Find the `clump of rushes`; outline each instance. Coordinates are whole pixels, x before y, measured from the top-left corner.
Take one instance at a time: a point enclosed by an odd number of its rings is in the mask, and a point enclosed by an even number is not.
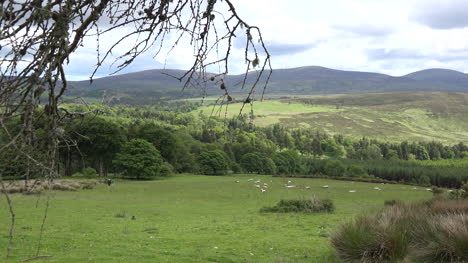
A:
[[[315,197],[313,197],[309,199],[300,199],[284,200],[280,200],[275,206],[269,207],[264,207],[259,211],[263,212],[267,212],[288,213],[292,212],[299,213],[310,213],[329,212],[333,212],[334,208],[334,205],[331,199],[322,199]]]
[[[414,260],[418,262],[468,262],[468,202],[445,200],[433,200],[435,201],[409,204],[401,202],[394,202],[375,215],[359,217],[352,221],[341,226],[331,236],[331,242],[339,257],[346,262],[399,262],[409,260]]]

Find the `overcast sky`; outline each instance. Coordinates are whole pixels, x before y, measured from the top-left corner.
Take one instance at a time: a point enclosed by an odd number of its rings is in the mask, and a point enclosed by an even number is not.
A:
[[[468,0],[291,0],[233,0],[237,7],[238,12],[249,24],[259,26],[272,56],[272,68],[289,68],[302,66],[315,65],[337,69],[376,72],[398,76],[428,68],[447,68],[468,73]],[[86,79],[96,61],[92,59],[95,46],[88,44],[73,55],[68,70],[69,79]],[[166,60],[166,68],[187,69],[192,61],[192,48],[182,45]],[[125,72],[129,72],[163,67],[166,57],[162,56],[154,58],[149,54],[135,61]],[[241,58],[235,58],[230,73],[240,73],[244,64]],[[104,76],[112,72],[112,68],[107,65],[97,75]],[[112,36],[107,40],[112,42]]]

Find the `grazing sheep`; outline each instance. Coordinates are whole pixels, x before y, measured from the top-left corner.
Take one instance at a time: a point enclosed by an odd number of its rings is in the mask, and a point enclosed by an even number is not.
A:
[[[312,188],[310,186],[306,186],[305,188],[306,190],[310,190]]]
[[[255,180],[251,178],[246,181],[251,181]]]
[[[321,187],[323,188],[329,188],[329,186],[328,185],[324,185],[324,186]]]
[[[237,181],[234,182],[239,183],[241,182],[237,180]]]
[[[258,180],[256,181],[254,182],[256,183],[260,183],[262,181]]]
[[[290,188],[295,188],[297,186],[293,185],[288,185],[285,187]]]
[[[374,187],[373,189],[378,190],[382,190],[378,187]]]
[[[352,193],[356,192],[356,190],[349,190],[350,193]]]
[[[265,189],[261,189],[262,194],[263,193],[267,191]]]
[[[260,188],[260,185],[255,185],[256,188]]]
[[[428,188],[426,188],[426,191],[432,191],[432,189]]]
[[[289,184],[293,182],[289,180],[288,180],[287,184],[288,183]]]

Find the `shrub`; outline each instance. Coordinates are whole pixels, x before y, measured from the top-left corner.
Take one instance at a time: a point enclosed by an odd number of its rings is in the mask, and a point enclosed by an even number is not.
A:
[[[97,171],[93,168],[89,167],[85,168],[81,171],[81,175],[82,173],[83,177],[90,178],[94,178],[98,176],[98,175]]]
[[[334,208],[334,205],[331,199],[320,199],[315,197],[311,197],[313,198],[307,199],[280,200],[276,206],[270,207],[264,207],[259,211],[264,212],[277,212],[281,213],[296,212],[308,213],[329,212],[333,212]]]
[[[240,165],[235,162],[232,162],[230,166],[231,170],[234,174],[240,173],[242,170]]]
[[[339,257],[346,262],[352,262],[356,261],[365,262],[383,262],[387,261],[394,262],[401,260],[406,255],[407,246],[406,237],[396,228],[386,228],[383,221],[379,224],[374,217],[364,216],[342,226],[337,231],[332,234],[331,239],[332,244],[335,248]]]
[[[434,196],[441,195],[444,191],[444,190],[437,187],[432,187],[432,192]]]
[[[468,214],[452,213],[438,215],[427,220],[425,224],[421,224],[411,232],[412,236],[412,244],[411,256],[417,260],[423,262],[466,262],[468,258]]]
[[[404,203],[400,200],[396,200],[394,199],[392,200],[386,200],[384,201],[384,205],[387,206],[400,205]]]
[[[161,167],[159,174],[160,176],[165,177],[172,176],[174,173],[174,169],[172,165],[170,163],[164,162]]]
[[[375,215],[359,217],[353,221],[345,224],[332,234],[331,242],[339,257],[345,261],[378,262],[396,262],[404,260],[413,259],[418,262],[464,262],[468,260],[468,208],[467,202],[444,200],[439,199],[415,204],[407,204],[394,200],[386,201],[387,207]]]

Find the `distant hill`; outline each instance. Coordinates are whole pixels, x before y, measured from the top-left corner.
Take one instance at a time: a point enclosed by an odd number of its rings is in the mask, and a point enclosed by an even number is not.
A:
[[[468,75],[464,73],[452,70],[444,69],[427,69],[421,71],[415,72],[404,76],[404,77],[428,83],[436,83],[440,85],[450,85],[462,87],[467,87],[468,81]]]
[[[401,77],[397,77],[376,73],[338,70],[315,66],[309,66],[297,68],[273,70],[266,92],[269,95],[321,95],[344,94],[361,94],[368,93],[422,91],[449,92],[459,92],[468,93],[468,75],[461,72],[444,69],[429,69],[412,73]],[[203,89],[190,88],[182,92],[183,83],[168,75],[180,76],[185,72],[181,70],[149,70],[138,72],[106,77],[94,80],[91,84],[87,81],[70,82],[71,88],[67,95],[95,98],[106,96],[113,99],[117,103],[144,104],[159,100],[166,100],[190,97],[202,97],[204,93]],[[239,88],[244,76],[242,75],[229,75],[224,79],[229,89],[232,94],[239,94],[247,92]],[[207,96],[219,95],[223,92],[209,82],[205,91]],[[252,85],[256,73],[249,73],[247,83]]]

